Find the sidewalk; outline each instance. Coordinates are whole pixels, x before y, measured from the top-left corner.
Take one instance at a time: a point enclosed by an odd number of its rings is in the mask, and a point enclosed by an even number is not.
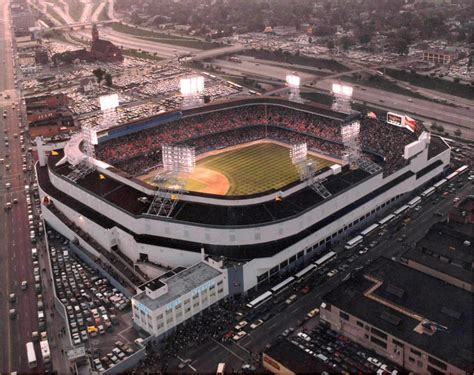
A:
[[[65,355],[66,351],[71,345],[67,336],[66,323],[59,313],[56,310],[54,304],[54,295],[53,282],[51,278],[52,273],[48,259],[46,247],[44,241],[42,241],[37,244],[38,253],[40,254],[39,261],[41,269],[45,269],[46,271],[42,273],[43,292],[42,290],[45,312],[48,337],[52,359],[52,368],[61,374],[67,374],[71,372],[70,369],[71,364]]]

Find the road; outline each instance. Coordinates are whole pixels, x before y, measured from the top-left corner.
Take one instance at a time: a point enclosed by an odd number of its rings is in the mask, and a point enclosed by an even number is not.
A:
[[[0,291],[0,373],[6,373],[16,371],[23,373],[29,372],[26,354],[26,342],[31,341],[31,333],[37,329],[36,304],[32,267],[31,248],[27,216],[26,196],[24,192],[25,176],[22,171],[22,156],[19,138],[15,138],[13,134],[19,132],[19,117],[18,104],[14,109],[11,103],[19,101],[19,94],[15,87],[13,74],[14,70],[11,45],[10,17],[8,7],[8,0],[0,5],[0,63],[3,71],[0,75],[0,92],[10,95],[10,99],[5,99],[3,95],[0,101],[1,111],[7,110],[7,118],[0,117],[0,132],[2,137],[9,136],[9,147],[5,146],[3,139],[0,145],[0,158],[5,159],[5,164],[10,164],[10,170],[6,170],[5,165],[0,165],[0,281],[2,287]],[[9,319],[9,308],[16,308],[18,316],[15,320]],[[12,210],[4,210],[6,202],[10,202],[18,198],[18,204],[12,204]],[[26,291],[21,290],[20,285],[23,280],[27,280],[29,285]],[[11,304],[8,297],[10,293],[16,293],[16,303]],[[40,363],[36,370],[40,372],[44,369]],[[40,355],[39,345],[36,349],[37,359]],[[5,185],[8,181],[12,187],[7,190]]]
[[[212,339],[207,340],[204,344],[180,356],[170,363],[169,371],[183,371],[201,373],[215,371],[218,362],[225,362],[228,369],[239,369],[243,363],[253,363],[257,368],[259,364],[258,354],[264,350],[266,344],[276,339],[285,329],[296,326],[297,320],[302,321],[308,311],[320,305],[322,296],[341,283],[347,274],[381,256],[389,257],[397,257],[412,244],[420,240],[434,223],[443,219],[432,214],[437,211],[446,213],[451,206],[453,194],[446,199],[442,199],[434,205],[430,198],[422,202],[422,208],[418,211],[411,210],[408,215],[412,219],[411,223],[396,232],[397,223],[392,223],[388,232],[381,241],[379,236],[375,235],[366,242],[376,239],[380,241],[378,245],[352,263],[347,270],[323,282],[306,295],[301,296],[281,313],[267,321],[238,342],[225,343]],[[343,244],[336,249],[339,253],[339,257],[328,268],[335,267],[339,264],[345,263],[347,258],[353,253],[347,252],[341,253]],[[463,197],[473,193],[473,184],[467,183],[462,189],[456,192],[456,196]],[[188,360],[188,366],[181,370],[177,367],[184,360]],[[405,241],[400,243],[397,239],[403,234],[407,236]],[[292,294],[291,289],[287,294]]]

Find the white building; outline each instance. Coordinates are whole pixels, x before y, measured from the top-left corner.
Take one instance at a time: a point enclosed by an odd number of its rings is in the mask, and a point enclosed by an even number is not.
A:
[[[228,282],[226,272],[218,268],[221,263],[210,260],[200,262],[176,273],[170,272],[146,283],[141,287],[143,291],[132,298],[133,321],[136,325],[150,334],[158,338],[168,333],[178,325],[198,314],[215,303],[228,295]]]

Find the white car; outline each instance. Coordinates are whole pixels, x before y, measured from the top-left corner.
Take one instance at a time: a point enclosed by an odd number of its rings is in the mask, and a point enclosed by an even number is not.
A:
[[[237,341],[246,336],[248,334],[244,331],[240,331],[235,335],[233,336],[233,340],[236,341]]]
[[[338,273],[338,270],[336,269],[334,269],[332,270],[327,273],[327,277],[332,277]]]
[[[300,332],[296,335],[307,342],[311,341],[311,337],[305,333],[301,332]]]
[[[259,319],[257,320],[253,323],[250,326],[251,329],[255,329],[262,324],[263,324],[263,320]]]
[[[248,324],[248,322],[244,320],[243,320],[237,324],[234,328],[236,329],[234,330],[240,330]]]
[[[366,360],[369,362],[373,364],[378,367],[380,367],[384,364],[382,362],[377,359],[373,357],[370,357]]]

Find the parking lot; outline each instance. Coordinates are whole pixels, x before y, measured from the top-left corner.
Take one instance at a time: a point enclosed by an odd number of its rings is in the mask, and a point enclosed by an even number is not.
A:
[[[138,337],[131,325],[130,300],[110,284],[109,280],[104,277],[96,270],[80,259],[69,247],[68,241],[52,230],[48,228],[49,252],[56,294],[66,310],[69,332],[74,346],[85,346],[86,352],[97,370],[104,370],[111,367],[135,352],[137,348],[135,342]]]
[[[351,373],[375,373],[381,369],[385,373],[389,373],[394,374],[400,371],[401,369],[380,356],[332,330],[328,329],[318,322],[316,322],[316,326],[311,329],[304,329],[293,334],[288,340],[297,347],[321,361],[333,369],[333,372],[340,372],[345,371]]]

